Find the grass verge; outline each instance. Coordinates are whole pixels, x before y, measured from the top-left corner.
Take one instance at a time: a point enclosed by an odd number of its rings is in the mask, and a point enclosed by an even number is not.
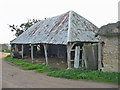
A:
[[[47,66],[40,63],[35,64],[29,63],[29,61],[28,60],[18,59],[10,57],[10,56],[9,54],[6,58],[5,56],[5,61],[10,62],[16,65],[25,70],[36,70],[34,71],[41,73],[46,72],[57,71],[61,69],[55,68],[57,67]]]
[[[7,50],[0,50],[0,52],[6,53],[10,53],[10,50],[5,51]]]
[[[73,69],[71,69],[61,70],[55,67],[49,66],[44,65],[40,63],[34,64],[29,63],[29,61],[28,60],[18,59],[10,57],[10,56],[9,54],[6,58],[5,56],[5,61],[10,62],[20,67],[25,70],[35,70],[35,71],[40,73],[47,72],[51,72],[46,75],[49,76],[61,78],[72,79],[77,80],[81,79],[86,80],[90,80],[102,82],[106,82],[118,84],[119,83],[120,85],[120,82],[118,77],[120,76],[120,73],[114,72],[101,72],[97,70],[98,71],[92,70],[87,70],[83,68]]]
[[[91,70],[86,70],[83,68],[79,68],[77,69],[69,69],[58,71],[51,72],[46,75],[49,76],[50,76],[62,78],[71,79],[78,80],[79,79],[90,80],[102,82],[113,83],[118,84],[118,75],[120,75],[120,73],[114,72],[101,72],[97,70],[98,71],[93,70],[95,71]]]

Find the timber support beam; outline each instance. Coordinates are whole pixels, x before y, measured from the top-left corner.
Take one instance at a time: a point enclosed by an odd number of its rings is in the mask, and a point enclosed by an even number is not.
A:
[[[22,43],[22,60],[24,57],[24,45]]]
[[[13,44],[11,44],[11,53],[10,54],[12,58],[13,56]]]
[[[34,58],[33,54],[34,52],[33,51],[34,45],[31,44],[31,55],[32,63],[34,63]]]
[[[46,65],[48,65],[48,54],[47,49],[48,51],[48,45],[47,44],[43,44],[44,48],[45,55],[46,61]]]

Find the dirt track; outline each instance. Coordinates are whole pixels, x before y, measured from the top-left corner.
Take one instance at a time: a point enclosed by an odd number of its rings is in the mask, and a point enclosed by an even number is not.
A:
[[[100,83],[94,82],[88,81],[90,82],[79,80],[80,81],[71,80],[56,78],[46,76],[45,73],[42,74],[34,72],[35,71],[30,71],[30,70],[28,71],[22,70],[15,66],[13,66],[4,61],[1,59],[3,58],[7,55],[3,54],[3,55],[4,56],[0,57],[0,60],[2,60],[2,69],[3,70],[2,75],[2,88],[118,88],[118,86],[113,84]]]

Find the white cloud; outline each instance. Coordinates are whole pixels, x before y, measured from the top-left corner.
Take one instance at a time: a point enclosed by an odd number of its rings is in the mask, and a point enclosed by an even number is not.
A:
[[[7,25],[8,24],[14,24],[18,25],[22,23],[27,21],[27,19],[31,19],[35,18],[38,19],[42,19],[55,16],[66,12],[70,10],[72,10],[76,12],[84,17],[93,23],[97,26],[99,27],[103,25],[108,23],[117,22],[118,18],[118,0],[2,0],[0,3],[0,13],[1,11],[0,18],[0,43],[7,43],[11,40],[15,38],[13,35],[14,35],[10,30]]]

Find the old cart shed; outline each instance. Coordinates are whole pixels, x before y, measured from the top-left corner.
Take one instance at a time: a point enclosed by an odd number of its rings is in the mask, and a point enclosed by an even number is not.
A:
[[[11,41],[12,49],[11,56],[13,51],[18,51],[19,48],[16,47],[21,45],[21,48],[22,58],[24,57],[25,49],[26,49],[26,45],[29,45],[30,51],[27,52],[31,54],[30,55],[34,63],[34,46],[40,45],[40,50],[41,53],[45,53],[46,63],[48,66],[48,60],[49,62],[48,56],[52,55],[54,56],[57,52],[58,56],[59,57],[67,57],[67,60],[68,68],[71,68],[71,62],[74,62],[74,67],[77,68],[79,67],[79,61],[82,60],[81,63],[83,67],[87,67],[87,63],[86,62],[87,58],[83,56],[85,56],[85,54],[83,48],[84,45],[93,44],[98,44],[98,50],[97,55],[98,53],[98,68],[99,70],[101,59],[101,53],[99,53],[98,52],[100,52],[100,45],[99,40],[95,37],[95,33],[98,29],[96,26],[84,18],[73,11],[68,11],[70,12],[64,13],[64,14],[43,20],[33,25],[26,31],[20,35],[20,36],[15,39]],[[72,57],[72,52],[74,52],[74,54]],[[42,54],[39,55],[42,56]]]

